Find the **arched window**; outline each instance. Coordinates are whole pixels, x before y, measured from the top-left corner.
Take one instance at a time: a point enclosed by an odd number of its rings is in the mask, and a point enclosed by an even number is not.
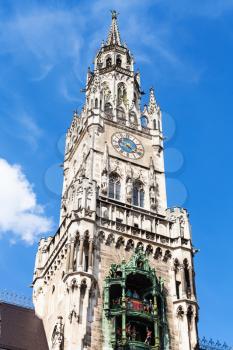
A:
[[[109,179],[109,189],[108,187],[109,193],[109,197],[118,200],[120,200],[120,196],[121,186],[119,176],[115,173],[111,173]]]
[[[116,65],[119,67],[121,67],[122,63],[121,57],[119,54],[116,59]]]
[[[122,104],[120,103],[122,103],[126,104],[127,100],[127,93],[125,85],[122,81],[121,83],[118,84],[117,93],[117,104],[120,105]]]
[[[139,181],[135,181],[133,187],[133,205],[137,206],[144,207],[144,198],[145,194],[144,192],[142,183]]]
[[[193,311],[193,307],[190,305],[187,310],[187,317],[189,329],[191,329],[192,325],[192,321],[194,313]]]
[[[154,118],[153,123],[153,127],[155,131],[157,128],[156,118],[155,120]]]
[[[180,268],[180,264],[177,258],[176,258],[174,262],[175,279],[176,295],[178,300],[179,298],[180,300],[181,294],[181,281]]]
[[[132,110],[129,114],[130,125],[131,124],[137,125],[138,124],[137,121],[137,117],[135,112],[133,111]]]
[[[159,120],[158,123],[158,130],[161,131],[161,124]]]
[[[142,115],[140,119],[142,128],[147,128],[148,126],[148,121],[147,117],[143,115],[143,117]]]
[[[191,286],[190,282],[189,267],[188,260],[186,259],[184,259],[183,263],[184,271],[185,281],[186,287],[185,285],[186,289],[186,293],[188,298],[191,298]]]
[[[111,116],[112,116],[113,112],[113,108],[111,104],[112,103],[107,102],[104,107],[104,111],[106,115]]]
[[[125,124],[126,122],[126,115],[123,107],[117,107],[117,112],[116,110],[117,114],[117,119],[121,121],[122,124]]]
[[[162,249],[159,247],[157,247],[155,251],[154,258],[157,259],[161,259],[162,255]]]
[[[111,67],[112,65],[112,61],[111,57],[108,57],[106,60],[106,67]]]
[[[86,279],[82,280],[80,288],[80,296],[79,313],[79,320],[80,324],[82,322],[83,314],[83,307],[84,299],[87,287],[86,280],[84,280]]]
[[[96,97],[95,102],[95,108],[98,108],[98,99]]]

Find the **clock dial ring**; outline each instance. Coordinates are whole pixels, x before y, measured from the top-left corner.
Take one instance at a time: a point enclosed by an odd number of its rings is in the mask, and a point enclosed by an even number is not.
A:
[[[127,158],[134,159],[139,159],[143,157],[144,153],[144,148],[142,144],[137,138],[132,135],[128,133],[123,132],[119,132],[112,135],[112,144],[115,150],[122,155]]]

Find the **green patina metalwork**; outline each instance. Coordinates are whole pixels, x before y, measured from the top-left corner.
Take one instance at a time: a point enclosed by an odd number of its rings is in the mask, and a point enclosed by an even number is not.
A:
[[[166,318],[165,301],[163,280],[156,277],[155,269],[150,267],[147,257],[143,251],[138,248],[127,263],[124,259],[120,264],[112,264],[109,271],[109,275],[105,278],[103,311],[104,313],[105,335],[110,334],[109,342],[111,343],[112,349],[130,349],[139,350],[143,349],[160,350],[167,350],[169,346],[168,328]],[[149,344],[145,344],[145,333],[150,329],[153,333]],[[138,301],[128,296],[131,293],[130,288],[138,291]],[[131,327],[132,323],[134,326],[136,337],[127,331],[127,327]],[[144,306],[149,304],[150,302],[150,306]]]

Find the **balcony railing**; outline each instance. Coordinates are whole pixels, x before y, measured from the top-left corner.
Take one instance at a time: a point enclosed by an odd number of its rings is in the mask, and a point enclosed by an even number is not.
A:
[[[127,350],[152,350],[156,348],[150,345],[145,344],[145,342],[133,340],[128,340],[127,343]],[[126,347],[122,345],[121,342],[117,342],[116,350],[124,350],[125,348]]]
[[[149,304],[148,302],[144,302],[138,299],[137,299],[126,297],[125,306],[126,304],[126,309],[129,311],[135,312],[142,315],[143,316],[153,317],[154,316],[154,312],[153,308],[154,308],[153,304]],[[115,311],[120,311],[122,308],[122,302],[121,298],[117,298],[112,300],[111,309]]]
[[[137,350],[149,349],[153,349],[153,347],[144,343],[145,342],[135,341],[128,341],[128,349]]]
[[[2,302],[4,303],[11,304],[19,306],[26,308],[33,309],[34,307],[31,298],[21,295],[18,294],[14,292],[12,292],[5,290],[1,290],[0,293],[0,303]]]
[[[212,340],[214,339],[207,340],[204,336],[203,338],[199,340],[199,342],[200,350],[233,350],[233,347],[229,346],[224,342],[224,343],[219,342],[218,340],[216,341]]]

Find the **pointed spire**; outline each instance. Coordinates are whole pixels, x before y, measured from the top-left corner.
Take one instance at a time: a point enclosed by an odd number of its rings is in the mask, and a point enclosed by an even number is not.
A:
[[[155,169],[153,159],[154,158],[150,157],[150,167],[151,171],[154,171]]]
[[[112,21],[106,44],[109,45],[117,45],[121,46],[122,45],[121,42],[120,35],[117,23],[117,15],[118,15],[116,11],[114,10],[111,11],[112,15]]]
[[[152,87],[150,90],[150,97],[148,109],[150,114],[153,114],[156,110],[157,106],[155,97],[154,93],[154,89]]]

